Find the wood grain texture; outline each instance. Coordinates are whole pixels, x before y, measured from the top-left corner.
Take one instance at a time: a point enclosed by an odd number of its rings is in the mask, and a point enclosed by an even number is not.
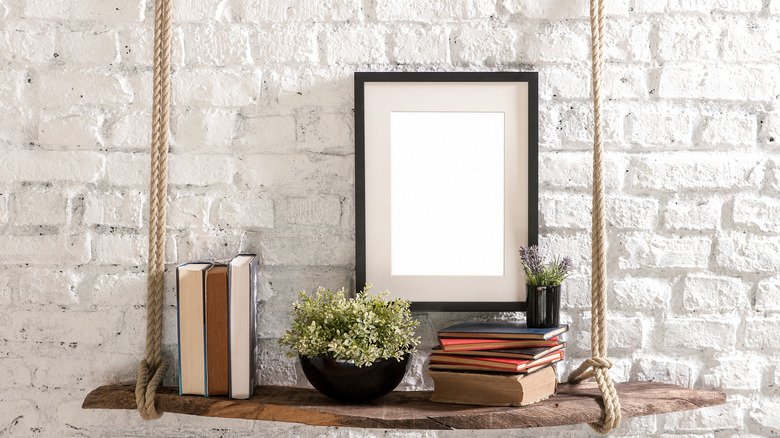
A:
[[[259,386],[250,400],[230,400],[224,397],[179,396],[175,388],[165,387],[158,389],[156,401],[159,411],[192,415],[301,423],[311,425],[395,429],[508,429],[566,425],[593,422],[601,417],[601,399],[596,383],[585,383],[578,385],[560,384],[558,396],[526,407],[484,407],[434,403],[430,401],[431,391],[394,392],[373,402],[351,405],[331,400],[313,389],[275,386]],[[654,382],[627,382],[617,384],[624,418],[680,411],[724,404],[726,400],[725,394],[718,391],[696,390]],[[102,386],[89,393],[82,405],[83,409],[135,409],[134,383]]]

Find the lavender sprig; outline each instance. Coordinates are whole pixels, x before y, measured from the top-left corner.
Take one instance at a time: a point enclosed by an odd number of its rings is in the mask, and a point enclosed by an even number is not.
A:
[[[544,258],[536,245],[521,247],[519,251],[522,266],[526,275],[526,283],[530,285],[541,286],[552,286],[559,285],[564,279],[568,277],[572,267],[572,262],[571,258],[567,256],[562,258],[555,256],[549,265],[545,265]]]

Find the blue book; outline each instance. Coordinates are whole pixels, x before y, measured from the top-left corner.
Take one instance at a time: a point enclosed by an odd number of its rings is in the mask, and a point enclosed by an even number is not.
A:
[[[554,337],[564,332],[568,331],[568,325],[561,325],[551,328],[530,328],[524,323],[502,322],[464,322],[452,325],[438,332],[438,337],[443,338],[469,338],[492,339],[515,339],[546,340]]]

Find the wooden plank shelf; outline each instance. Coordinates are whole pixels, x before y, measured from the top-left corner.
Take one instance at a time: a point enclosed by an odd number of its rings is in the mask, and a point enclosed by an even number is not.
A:
[[[222,397],[179,396],[177,389],[168,386],[158,389],[156,400],[158,410],[173,413],[214,417],[249,419],[299,423],[318,426],[336,426],[365,428],[450,430],[455,429],[509,429],[569,425],[597,421],[601,415],[601,396],[595,383],[585,383],[578,385],[560,384],[558,394],[552,398],[526,407],[487,407],[434,403],[430,401],[431,391],[394,392],[377,400],[361,404],[345,404],[330,399],[313,389],[275,386],[259,386],[251,400],[232,400]],[[725,394],[718,391],[696,390],[655,382],[628,382],[615,384],[620,398],[623,418],[674,412],[724,404],[726,400]],[[135,384],[104,385],[89,393],[82,405],[83,409],[136,409],[135,396]]]

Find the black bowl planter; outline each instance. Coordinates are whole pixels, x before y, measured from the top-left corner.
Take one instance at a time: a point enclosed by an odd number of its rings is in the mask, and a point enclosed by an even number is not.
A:
[[[351,361],[328,358],[299,356],[302,368],[307,379],[315,388],[327,396],[343,402],[363,402],[375,399],[385,395],[392,391],[402,380],[406,370],[410,354],[406,353],[400,361],[393,358],[384,358],[375,360],[372,364],[361,367],[357,366]]]

